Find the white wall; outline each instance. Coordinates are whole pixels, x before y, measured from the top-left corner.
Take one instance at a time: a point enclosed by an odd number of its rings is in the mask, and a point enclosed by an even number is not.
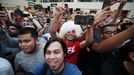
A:
[[[103,3],[101,2],[70,2],[72,3],[68,2],[64,2],[68,4],[69,8],[75,8],[73,9],[77,8],[81,8],[90,9],[94,9],[98,10],[102,8]],[[129,2],[124,6],[123,10],[130,10],[131,12],[130,11],[129,16],[134,15],[134,2]],[[52,4],[56,4],[56,2],[53,2],[49,3],[42,3],[43,7],[46,8],[48,7],[46,6],[50,6]],[[117,3],[112,6],[110,7],[113,9],[117,9],[117,8],[119,5],[119,3]]]
[[[20,6],[20,9],[23,10],[24,10],[24,6],[28,6],[27,1],[25,0],[0,0],[0,3],[4,4],[8,5],[6,4],[12,5],[16,5]]]
[[[84,8],[88,9],[86,8],[91,9],[101,9],[103,3],[101,2],[70,2],[72,3],[68,2],[64,2],[68,4],[69,8]],[[128,2],[125,6],[124,9],[127,10],[134,10],[134,2],[130,2],[132,3]],[[46,7],[51,5],[49,4],[53,4],[57,2],[52,2],[50,3],[42,3],[43,7]],[[119,4],[120,3],[117,3],[112,6],[113,8],[117,8]]]
[[[77,0],[73,1],[75,2],[64,2],[68,4],[69,8],[75,8],[73,9],[78,8],[92,9],[97,9],[97,10],[102,8],[102,4],[104,3],[100,2],[77,2]],[[27,0],[0,0],[0,3],[4,3],[13,4],[19,5],[22,10],[24,9],[24,5],[25,6],[27,7],[28,5]],[[128,2],[123,9],[124,10],[131,10],[130,14],[133,15],[134,15],[134,12],[133,14],[134,10],[134,6],[133,8],[134,4],[134,2]],[[41,3],[45,9],[46,8],[48,7],[46,6],[50,6],[51,3],[56,3],[54,2],[51,2],[47,3]],[[119,4],[117,3],[113,5],[112,8],[115,9],[117,8]],[[40,1],[36,2],[39,3],[39,2]]]

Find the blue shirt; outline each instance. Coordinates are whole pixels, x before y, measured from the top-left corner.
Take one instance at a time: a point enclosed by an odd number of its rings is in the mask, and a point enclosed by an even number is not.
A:
[[[45,75],[82,75],[81,71],[78,69],[76,65],[69,63],[65,63],[64,68],[61,72],[57,73],[53,73],[51,69],[49,69],[47,70],[47,74]],[[45,65],[44,64],[40,64],[36,66],[30,71],[35,75],[40,75],[40,74],[42,70],[43,68],[44,70]]]

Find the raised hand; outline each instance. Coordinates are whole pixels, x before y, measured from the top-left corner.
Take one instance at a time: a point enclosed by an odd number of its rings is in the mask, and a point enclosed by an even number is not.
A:
[[[64,13],[65,11],[65,9],[62,3],[61,5],[57,5],[53,10],[53,15],[55,16],[56,15],[60,15]]]
[[[96,14],[94,24],[96,24],[103,21],[109,16],[111,15],[111,11],[109,5],[107,8],[106,6],[103,10],[99,10]]]

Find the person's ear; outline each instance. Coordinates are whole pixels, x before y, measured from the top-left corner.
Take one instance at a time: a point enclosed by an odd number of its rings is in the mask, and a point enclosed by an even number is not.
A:
[[[134,52],[129,52],[129,56],[132,61],[134,62]]]

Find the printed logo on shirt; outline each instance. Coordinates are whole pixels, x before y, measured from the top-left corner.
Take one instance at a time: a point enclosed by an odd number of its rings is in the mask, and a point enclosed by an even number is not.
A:
[[[75,49],[74,45],[73,47],[69,47],[68,50],[68,54],[70,55],[74,53],[75,53],[74,47]]]

